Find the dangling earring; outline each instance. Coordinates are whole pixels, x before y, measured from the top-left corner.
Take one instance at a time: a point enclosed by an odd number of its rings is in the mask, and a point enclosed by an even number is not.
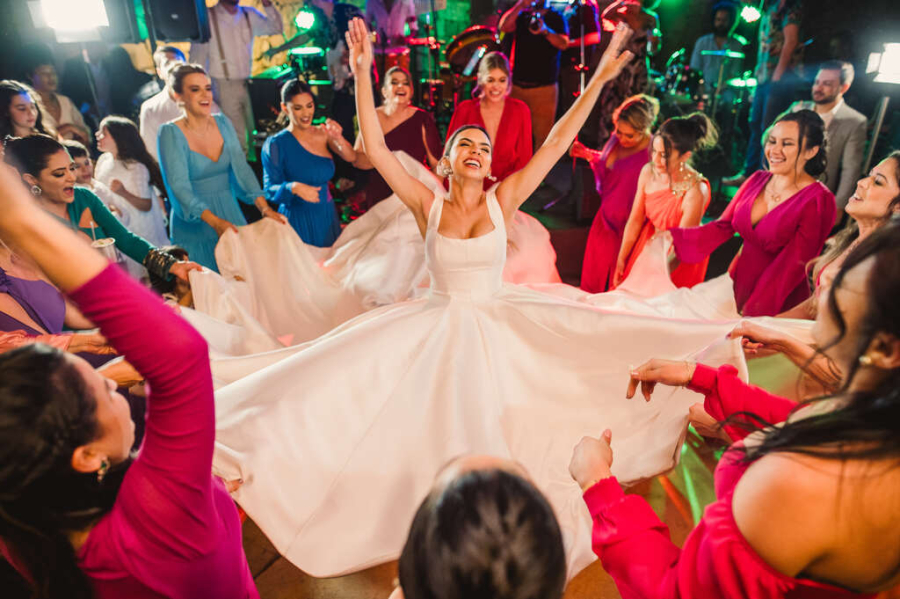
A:
[[[439,161],[438,168],[438,175],[443,178],[446,178],[453,174],[452,167],[448,158],[444,157]]]
[[[495,182],[497,181],[497,178],[491,174],[488,174],[487,177],[490,181]]]
[[[37,197],[41,195],[42,193],[42,189],[36,184],[31,186],[30,190],[33,195]]]
[[[873,362],[872,358],[868,355],[863,355],[859,357],[858,361],[861,366],[870,366],[874,363]]]
[[[682,174],[684,173],[684,163],[682,160],[679,164],[679,173]]]
[[[101,483],[107,473],[109,469],[109,463],[107,459],[103,459],[101,463],[100,467],[97,471],[97,483]]]

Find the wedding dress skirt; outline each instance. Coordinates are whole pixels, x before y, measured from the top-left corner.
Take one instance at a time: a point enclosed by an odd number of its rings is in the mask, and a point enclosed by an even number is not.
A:
[[[425,263],[425,245],[412,213],[393,194],[346,227],[332,248],[319,248],[305,244],[294,231],[267,218],[223,235],[215,251],[220,272],[191,272],[195,311],[184,310],[186,318],[207,337],[214,357],[242,356],[289,346],[314,339],[364,311],[409,299],[427,290],[429,278]],[[549,232],[535,218],[518,211],[511,224],[502,279],[518,284],[548,284],[560,282]],[[402,152],[395,153],[405,168],[439,195],[446,194],[436,176]]]
[[[462,453],[490,454],[519,461],[551,503],[562,527],[571,576],[592,561],[591,524],[578,487],[567,472],[572,449],[582,436],[613,430],[614,472],[624,484],[661,473],[675,465],[685,430],[689,405],[703,400],[684,388],[657,387],[653,402],[624,398],[630,368],[652,357],[701,360],[710,365],[733,363],[746,372],[739,341],[725,339],[736,320],[681,316],[651,307],[638,291],[621,291],[613,304],[576,294],[559,285],[553,294],[502,282],[507,252],[507,237],[502,212],[492,191],[486,196],[494,231],[466,241],[438,234],[443,201],[438,194],[429,217],[424,249],[431,287],[424,296],[366,311],[311,342],[243,357],[222,357],[211,361],[217,382],[217,435],[214,471],[225,479],[244,479],[234,497],[284,556],[313,576],[338,576],[398,557],[414,513],[442,465]]]

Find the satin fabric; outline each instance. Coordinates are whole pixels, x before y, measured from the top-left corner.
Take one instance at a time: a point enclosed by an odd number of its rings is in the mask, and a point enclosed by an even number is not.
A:
[[[341,575],[398,557],[413,513],[442,465],[461,453],[485,453],[521,461],[554,507],[563,532],[571,575],[592,561],[589,516],[567,471],[572,446],[584,435],[596,435],[608,426],[616,439],[615,474],[623,481],[634,481],[663,472],[675,464],[688,410],[697,397],[684,389],[659,389],[660,399],[650,403],[623,399],[629,368],[653,356],[674,359],[702,359],[706,364],[743,363],[739,342],[725,339],[735,321],[703,321],[629,313],[622,309],[600,309],[587,303],[502,282],[507,240],[502,213],[492,191],[487,202],[495,230],[472,240],[449,239],[437,232],[443,203],[439,195],[430,214],[425,246],[432,287],[426,296],[369,311],[309,343],[251,356],[213,360],[213,372],[220,383],[231,380],[217,391],[217,443],[213,469],[223,478],[245,480],[235,497],[282,554],[307,573],[317,576]],[[322,551],[339,544],[341,551]]]

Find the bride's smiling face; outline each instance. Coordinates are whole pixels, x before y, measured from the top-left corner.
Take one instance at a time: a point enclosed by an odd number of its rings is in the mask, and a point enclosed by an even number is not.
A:
[[[489,175],[492,159],[492,146],[491,141],[487,135],[479,129],[473,128],[466,128],[458,131],[455,135],[450,149],[449,158],[453,172],[464,177],[483,179]]]

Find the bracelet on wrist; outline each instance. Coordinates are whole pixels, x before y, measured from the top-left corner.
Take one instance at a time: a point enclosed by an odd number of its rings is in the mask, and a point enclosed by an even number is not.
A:
[[[146,255],[142,263],[148,272],[166,281],[171,280],[173,276],[170,272],[171,267],[179,260],[167,252],[158,248],[153,248]]]

